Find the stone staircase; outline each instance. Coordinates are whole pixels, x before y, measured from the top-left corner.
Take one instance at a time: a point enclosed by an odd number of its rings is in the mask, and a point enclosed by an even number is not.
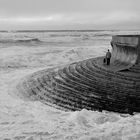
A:
[[[56,71],[47,72],[47,70],[40,71],[33,74],[27,78],[24,79],[17,87],[19,91],[35,100],[39,100],[45,104],[59,109],[67,111],[70,110],[74,111],[79,110],[85,108],[89,110],[98,110],[100,111],[105,110],[117,112],[124,113],[140,112],[140,65],[137,65],[131,68],[127,71],[117,72],[107,68],[97,62],[102,58],[96,59],[90,59],[71,64],[67,66]],[[116,65],[119,66],[119,64]]]

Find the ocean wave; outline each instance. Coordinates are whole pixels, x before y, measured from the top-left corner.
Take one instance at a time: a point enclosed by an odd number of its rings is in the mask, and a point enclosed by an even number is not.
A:
[[[13,39],[6,39],[0,40],[0,43],[38,43],[43,42],[37,38],[26,38],[24,39],[15,39],[17,40]]]
[[[102,36],[100,37],[105,36],[112,36],[112,34],[96,34],[93,36]]]
[[[62,37],[67,37],[80,38],[83,40],[85,40],[97,37],[108,37],[112,36],[112,34],[104,33],[99,33],[95,34],[50,34],[49,37],[54,38],[55,36],[55,38],[59,37],[57,38]]]
[[[72,34],[51,34],[50,37],[81,37],[81,34],[75,35],[77,34],[73,35],[75,34],[70,35]]]

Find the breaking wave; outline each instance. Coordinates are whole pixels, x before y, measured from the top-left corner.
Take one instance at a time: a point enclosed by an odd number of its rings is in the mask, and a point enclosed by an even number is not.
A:
[[[43,42],[37,38],[27,38],[29,39],[23,38],[25,39],[15,39],[17,40],[13,39],[6,39],[0,40],[0,43],[38,43]]]
[[[108,36],[112,36],[112,34],[95,34],[95,36],[103,36],[107,37]]]

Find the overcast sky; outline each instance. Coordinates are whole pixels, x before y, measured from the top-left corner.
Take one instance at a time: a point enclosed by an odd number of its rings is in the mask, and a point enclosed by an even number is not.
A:
[[[0,30],[4,30],[6,29],[10,30],[21,29],[63,29],[100,29],[140,29],[140,0],[0,0]]]

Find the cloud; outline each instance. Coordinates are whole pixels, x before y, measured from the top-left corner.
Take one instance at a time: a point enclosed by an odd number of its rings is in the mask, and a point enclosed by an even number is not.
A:
[[[108,24],[109,22],[112,23],[130,22],[130,21],[135,20],[139,21],[140,19],[139,20],[139,15],[133,12],[131,12],[125,11],[127,12],[121,11],[115,11],[117,12],[113,12],[108,15],[106,15],[106,17],[101,19],[100,22],[103,22],[104,24]]]
[[[67,14],[67,13],[52,14],[44,16],[21,16],[6,18],[0,18],[0,27],[6,27],[10,28],[10,27],[15,29],[16,27],[23,28],[31,27],[36,28],[40,27],[41,28],[45,28],[49,29],[58,28],[58,30],[61,26],[61,29],[73,28],[76,29],[76,28],[81,29],[87,29],[87,27],[93,29],[97,28],[95,27],[102,28],[100,27],[105,28],[109,26],[112,27],[110,26],[114,27],[114,25],[119,26],[117,27],[123,26],[123,28],[125,24],[131,26],[139,26],[138,23],[140,23],[139,15],[137,13],[128,11],[114,11],[110,13],[97,12],[91,13],[86,13],[82,12],[78,13],[71,13]]]
[[[49,15],[51,16],[37,17],[30,17],[24,16],[26,17],[22,16],[24,17],[18,17],[4,18],[0,18],[0,22],[15,22],[13,23],[17,22],[20,23],[18,22],[23,23],[29,23],[42,22],[55,21],[53,22],[58,21],[60,21],[62,19],[62,15]]]
[[[10,0],[0,0],[0,29],[19,28],[26,26],[25,28],[31,28],[29,27],[40,28],[47,28],[47,29],[53,26],[54,29],[54,25],[57,28],[61,27],[60,26],[66,29],[67,27],[74,28],[78,27],[83,29],[89,27],[93,27],[95,28],[99,26],[104,28],[107,26],[111,26],[115,24],[120,25],[125,23],[131,27],[137,25],[138,28],[140,21],[139,14],[140,16],[140,7],[139,9],[140,1],[138,0],[84,0]]]

